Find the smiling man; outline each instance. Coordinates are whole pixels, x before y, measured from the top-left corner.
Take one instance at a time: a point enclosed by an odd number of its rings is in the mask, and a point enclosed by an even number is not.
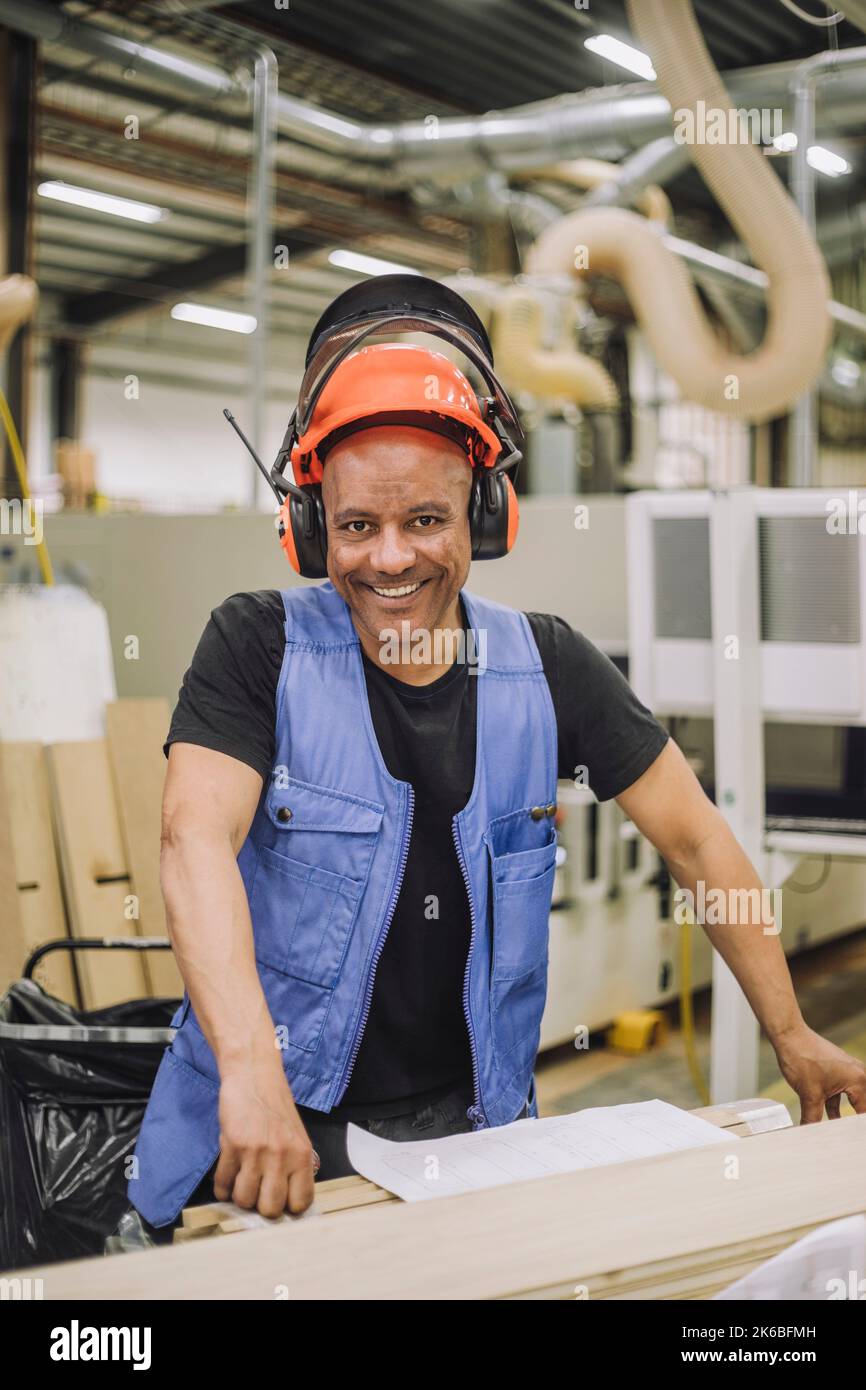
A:
[[[282,516],[284,548],[301,574],[328,576],[324,585],[234,595],[213,612],[185,677],[168,742],[162,880],[171,937],[187,989],[142,1128],[129,1198],[154,1227],[168,1226],[197,1190],[272,1215],[310,1205],[314,1178],[347,1174],[346,1125],[351,1120],[391,1139],[418,1141],[537,1114],[533,1074],[547,982],[547,934],[555,864],[556,783],[584,765],[598,799],[614,798],[660,851],[683,888],[705,884],[732,894],[760,887],[756,873],[668,735],[605,656],[557,616],[511,610],[464,589],[471,561],[506,554],[516,536],[516,501],[504,467],[515,458],[513,408],[495,380],[487,335],[466,304],[434,282],[387,277],[339,297],[314,331],[298,413],[280,457],[295,469]],[[804,1025],[778,938],[758,924],[706,929],[742,985],[811,1121],[837,1112],[842,1092],[866,1109],[866,1070]],[[397,322],[427,328],[481,356],[492,397],[479,402],[464,374],[443,355],[405,342],[358,346],[375,328]]]

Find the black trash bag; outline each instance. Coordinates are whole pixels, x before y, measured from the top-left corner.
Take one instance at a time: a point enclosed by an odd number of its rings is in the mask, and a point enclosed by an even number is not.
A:
[[[36,1039],[21,1036],[15,1027],[0,1029],[0,1268],[7,1269],[103,1253],[106,1241],[128,1209],[125,1161],[134,1148],[153,1082],[167,1039],[97,1041],[74,1032]],[[130,1001],[99,1010],[79,1011],[48,994],[29,979],[14,984],[0,1001],[0,1025],[50,1025],[62,1030],[111,1026],[115,1028],[167,1028],[179,1001],[170,999]]]

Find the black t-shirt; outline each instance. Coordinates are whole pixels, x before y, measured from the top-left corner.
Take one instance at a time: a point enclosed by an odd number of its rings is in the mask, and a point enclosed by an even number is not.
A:
[[[370,1011],[347,1091],[332,1116],[348,1119],[397,1113],[471,1079],[471,1062],[463,999],[463,985],[470,934],[469,905],[453,839],[452,818],[468,801],[475,778],[476,679],[466,662],[457,662],[441,677],[425,687],[406,684],[362,656],[373,726],[390,775],[414,786],[415,814],[402,887],[376,971]],[[246,762],[268,781],[275,756],[276,690],[285,647],[284,608],[279,591],[235,594],[213,611],[184,678],[166,746],[180,741],[207,747]],[[593,792],[602,801],[618,795],[642,775],[659,754],[669,735],[640,701],[612,661],[559,617],[529,612],[528,617],[551,692],[558,728],[558,776],[571,779],[578,767],[586,767]]]

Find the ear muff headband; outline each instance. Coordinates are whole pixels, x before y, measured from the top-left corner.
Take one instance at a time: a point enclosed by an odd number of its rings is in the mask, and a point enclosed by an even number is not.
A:
[[[458,323],[445,324],[441,319],[422,314],[389,314],[369,315],[365,320],[340,327],[320,344],[310,360],[301,383],[297,405],[289,421],[281,446],[270,475],[273,484],[284,496],[291,488],[286,475],[294,445],[309,427],[317,403],[331,375],[345,358],[371,335],[387,332],[426,332],[443,339],[465,354],[477,369],[491,395],[489,399],[480,403],[487,421],[502,443],[501,466],[515,469],[522,458],[523,432],[514,406],[495,373],[489,360],[479,348],[475,335]]]
[[[498,415],[515,432],[523,434],[512,402],[497,377],[488,358],[481,351],[473,334],[458,324],[446,324],[440,319],[420,314],[404,315],[374,315],[339,330],[320,345],[306,369],[301,383],[296,411],[296,432],[301,437],[308,428],[320,395],[332,373],[345,358],[370,336],[392,332],[426,332],[443,339],[463,353],[476,367],[492,397]]]

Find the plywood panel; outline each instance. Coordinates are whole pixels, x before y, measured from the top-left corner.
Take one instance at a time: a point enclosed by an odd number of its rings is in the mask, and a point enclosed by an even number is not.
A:
[[[71,931],[73,935],[113,938],[134,936],[136,923],[124,915],[130,887],[106,745],[103,740],[53,744],[48,750],[52,794]],[[147,985],[140,954],[126,951],[84,952],[77,954],[84,1008],[95,1008],[147,994]]]
[[[106,734],[123,839],[130,873],[131,889],[139,899],[138,931],[145,936],[166,936],[167,932],[159,875],[159,855],[162,794],[165,776],[163,748],[170,720],[168,704],[164,699],[135,698],[109,703],[106,708]],[[149,977],[153,994],[175,997],[183,994],[183,982],[173,956],[166,952],[154,951],[147,954],[145,967]]]
[[[274,1299],[276,1289],[286,1289],[291,1299],[483,1299],[521,1296],[536,1290],[566,1291],[617,1272],[686,1258],[686,1268],[715,1288],[705,1263],[688,1259],[703,1251],[718,1251],[717,1263],[736,1269],[767,1248],[767,1238],[783,1232],[789,1245],[807,1228],[866,1210],[866,1119],[866,1115],[763,1134],[730,1144],[739,1157],[739,1177],[726,1176],[727,1144],[414,1204],[385,1203],[333,1217],[284,1223],[267,1230],[148,1251],[120,1261],[99,1258],[30,1271],[45,1278],[45,1296],[52,1299]]]
[[[53,829],[47,770],[43,745],[35,742],[15,743],[0,743],[0,760],[11,834],[21,927],[21,959],[18,969],[19,977],[26,955],[47,941],[68,936]],[[36,968],[34,978],[49,993],[74,1006],[78,1002],[73,969],[69,954],[57,952],[46,956]]]

